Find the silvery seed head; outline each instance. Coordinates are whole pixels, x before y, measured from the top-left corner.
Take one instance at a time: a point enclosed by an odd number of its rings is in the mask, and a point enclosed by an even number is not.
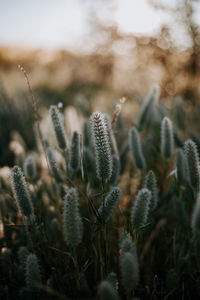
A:
[[[22,246],[21,246],[18,251],[18,258],[21,266],[23,270],[25,270],[26,262],[26,260],[29,254],[30,254],[27,248],[28,247]]]
[[[120,259],[121,271],[122,277],[122,281],[124,288],[128,291],[130,291],[134,289],[137,285],[139,277],[138,265],[136,253],[135,255],[130,252],[122,252]]]
[[[138,130],[134,127],[129,130],[129,146],[131,153],[133,161],[134,161],[135,167],[141,170],[143,170],[146,168],[146,164],[142,149],[141,144],[140,137],[138,133]]]
[[[133,254],[134,255],[136,255],[136,249],[131,237],[129,233],[125,231],[126,232],[123,232],[120,236],[119,243],[119,247],[122,252],[129,252]]]
[[[85,121],[83,127],[83,143],[85,147],[90,147],[91,145],[91,138],[90,125],[89,121]]]
[[[80,135],[79,133],[75,131],[72,135],[70,148],[69,153],[69,169],[74,172],[77,172],[80,168],[81,155],[80,150]]]
[[[153,121],[153,119],[155,111],[155,105],[157,104],[159,96],[160,96],[160,89],[158,85],[156,83],[151,89],[143,103],[139,114],[137,124],[139,129],[143,129],[146,126]]]
[[[67,148],[67,139],[64,127],[64,123],[63,118],[57,107],[58,106],[51,105],[50,110],[50,115],[52,126],[57,143],[57,146],[62,150],[66,150]]]
[[[158,197],[157,192],[158,194],[157,187],[157,182],[156,177],[153,171],[151,170],[150,170],[145,177],[145,181],[144,186],[146,188],[150,191],[152,195],[150,203],[150,209],[151,211],[155,209],[157,205],[158,199]]]
[[[26,284],[28,289],[32,291],[34,291],[38,290],[41,284],[41,277],[38,260],[36,255],[34,254],[29,254],[26,260]]]
[[[110,218],[114,209],[118,203],[120,198],[120,188],[118,187],[113,187],[109,193],[107,195],[104,201],[104,204],[103,202],[98,210],[98,213],[102,221],[103,222],[107,222]]]
[[[24,172],[26,177],[32,180],[34,180],[36,176],[36,174],[37,172],[35,159],[33,155],[30,155],[26,157],[24,164]]]
[[[169,159],[173,154],[174,148],[174,139],[173,126],[171,121],[168,117],[164,117],[161,124],[161,151],[162,155],[165,159]]]
[[[200,231],[200,193],[199,195],[198,193],[197,198],[195,205],[193,209],[191,220],[191,226],[194,233],[199,233]]]
[[[180,147],[178,150],[177,148],[176,157],[176,169],[177,179],[179,183],[183,184],[185,182],[186,176],[186,162],[184,152]]]
[[[96,157],[96,167],[97,177],[104,182],[106,182],[110,179],[112,172],[112,161],[111,152],[108,135],[107,127],[104,116],[100,113],[96,112],[91,116],[91,130]]]
[[[63,182],[63,180],[61,172],[56,161],[53,149],[51,147],[47,147],[46,150],[46,154],[48,159],[49,167],[51,171],[52,175],[58,183],[59,182]]]
[[[32,215],[33,215],[33,207],[31,198],[28,187],[23,174],[21,168],[17,166],[14,166],[11,173],[11,183],[14,194],[19,208],[21,212],[24,216],[29,217]]]
[[[184,149],[186,162],[187,168],[188,179],[190,183],[193,188],[198,189],[199,187],[200,180],[199,165],[199,158],[196,144],[191,140],[187,140],[184,145]]]
[[[99,299],[102,300],[119,300],[119,297],[117,291],[113,286],[113,285],[106,280],[105,280],[101,282],[98,287],[98,291]]]
[[[110,184],[113,186],[117,185],[120,169],[120,161],[117,155],[115,154],[113,155],[112,156],[112,174],[110,180]]]
[[[79,213],[79,199],[78,194],[75,188],[70,188],[67,192],[67,193],[64,199],[63,221],[64,229],[64,233],[67,244],[68,244],[74,248],[78,246],[81,243],[83,235],[83,228],[82,219]]]
[[[139,228],[145,225],[148,216],[150,203],[152,195],[150,191],[148,189],[144,188],[138,192],[132,210],[131,220],[132,224],[135,228]]]

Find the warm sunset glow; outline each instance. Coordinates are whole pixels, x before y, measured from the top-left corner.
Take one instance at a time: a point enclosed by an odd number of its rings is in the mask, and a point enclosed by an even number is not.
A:
[[[70,47],[75,48],[74,45],[80,44],[84,39],[88,37],[91,27],[89,21],[90,3],[95,7],[95,2],[85,1],[61,0],[57,1],[49,0],[37,1],[33,0],[25,1],[26,0],[17,1],[9,0],[0,2],[0,18],[1,22],[0,31],[0,45],[9,46],[27,46],[33,48],[46,48],[51,49],[66,48]],[[160,10],[156,10],[150,6],[147,0],[115,0],[113,3],[113,11],[109,14],[111,17],[111,21],[116,23],[120,31],[125,32],[131,32],[137,34],[141,34],[150,35],[155,34],[164,23],[173,23],[170,17],[167,13]],[[100,9],[95,12],[97,16],[103,17],[108,8],[104,2],[99,4]],[[196,5],[196,11],[197,13],[200,5]]]

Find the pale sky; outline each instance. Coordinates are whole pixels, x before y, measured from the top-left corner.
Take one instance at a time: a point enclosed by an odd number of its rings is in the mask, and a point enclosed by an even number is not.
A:
[[[89,0],[0,0],[0,46],[26,46],[30,48],[43,48],[48,49],[69,48],[73,48],[88,36],[91,28],[88,20]],[[157,31],[164,22],[171,22],[169,15],[161,11],[157,11],[148,5],[147,0],[115,0],[115,8],[111,14],[112,20],[117,23],[120,31],[137,33],[138,34],[152,35]],[[105,12],[100,9],[96,13],[101,15]],[[200,13],[199,5],[198,12]],[[98,0],[101,4],[101,0]]]

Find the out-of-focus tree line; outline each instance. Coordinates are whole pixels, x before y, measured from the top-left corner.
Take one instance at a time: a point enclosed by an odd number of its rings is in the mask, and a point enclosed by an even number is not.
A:
[[[114,22],[108,22],[98,15],[97,5],[107,5],[107,10],[112,10],[112,0],[109,5],[102,1],[96,1],[96,4],[92,3],[90,9],[91,32],[86,39],[86,43],[89,42],[93,44],[92,51],[85,53],[79,49],[74,53],[64,50],[54,53],[48,54],[41,50],[29,51],[18,49],[12,49],[0,48],[0,71],[6,79],[6,84],[11,90],[23,85],[22,78],[20,78],[17,64],[22,64],[31,75],[34,86],[38,88],[43,88],[48,86],[54,89],[60,89],[61,87],[86,85],[88,84],[101,85],[114,91],[118,94],[131,96],[139,94],[145,94],[151,84],[155,82],[159,83],[161,87],[163,97],[173,96],[181,94],[185,100],[189,100],[193,103],[198,100],[200,92],[199,83],[200,70],[199,66],[200,60],[199,52],[200,46],[200,29],[194,20],[195,8],[199,1],[175,1],[172,6],[170,1],[159,1],[149,0],[149,3],[157,10],[166,10],[171,16],[174,21],[173,26],[163,25],[159,32],[152,37],[137,36],[133,34],[121,33]],[[178,48],[176,44],[176,35],[180,34],[178,28],[184,32],[182,39],[187,45]]]

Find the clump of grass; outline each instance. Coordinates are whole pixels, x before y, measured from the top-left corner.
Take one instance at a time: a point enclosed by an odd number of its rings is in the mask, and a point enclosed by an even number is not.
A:
[[[4,172],[6,168],[0,169],[0,185],[1,189],[0,202],[0,272],[2,276],[0,283],[0,298],[5,299],[33,299],[37,298],[46,299],[58,298],[77,299],[134,299],[138,297],[142,299],[192,297],[199,296],[199,252],[200,246],[199,156],[195,142],[190,140],[184,141],[187,136],[194,136],[188,124],[191,118],[187,118],[184,129],[179,127],[174,117],[174,125],[166,116],[168,112],[173,116],[173,112],[162,103],[158,104],[158,93],[155,88],[150,94],[139,114],[137,127],[128,128],[128,120],[121,116],[121,104],[117,105],[111,121],[108,114],[95,113],[84,123],[83,136],[83,144],[79,130],[73,132],[70,145],[68,146],[62,114],[54,104],[50,109],[50,115],[58,148],[65,159],[57,161],[55,149],[51,146],[51,137],[41,135],[43,150],[38,143],[37,154],[37,173],[32,159],[28,156],[24,162],[24,157],[16,155],[15,159],[24,167],[26,177],[31,184],[27,185],[22,171],[18,165],[13,168],[11,174],[11,184],[20,212],[16,208],[10,192],[10,186]],[[25,149],[29,149],[21,138],[18,130],[17,144],[22,143]],[[44,163],[44,153],[47,157],[48,167]],[[43,287],[38,259],[41,264]],[[142,128],[142,145],[139,132]],[[129,168],[133,160],[135,168]],[[32,198],[36,199],[33,210]],[[131,149],[131,158],[126,154]],[[160,141],[160,125],[162,121],[161,137]],[[173,248],[169,247],[173,239]],[[37,153],[31,152],[33,158]],[[176,159],[172,159],[175,151]]]

